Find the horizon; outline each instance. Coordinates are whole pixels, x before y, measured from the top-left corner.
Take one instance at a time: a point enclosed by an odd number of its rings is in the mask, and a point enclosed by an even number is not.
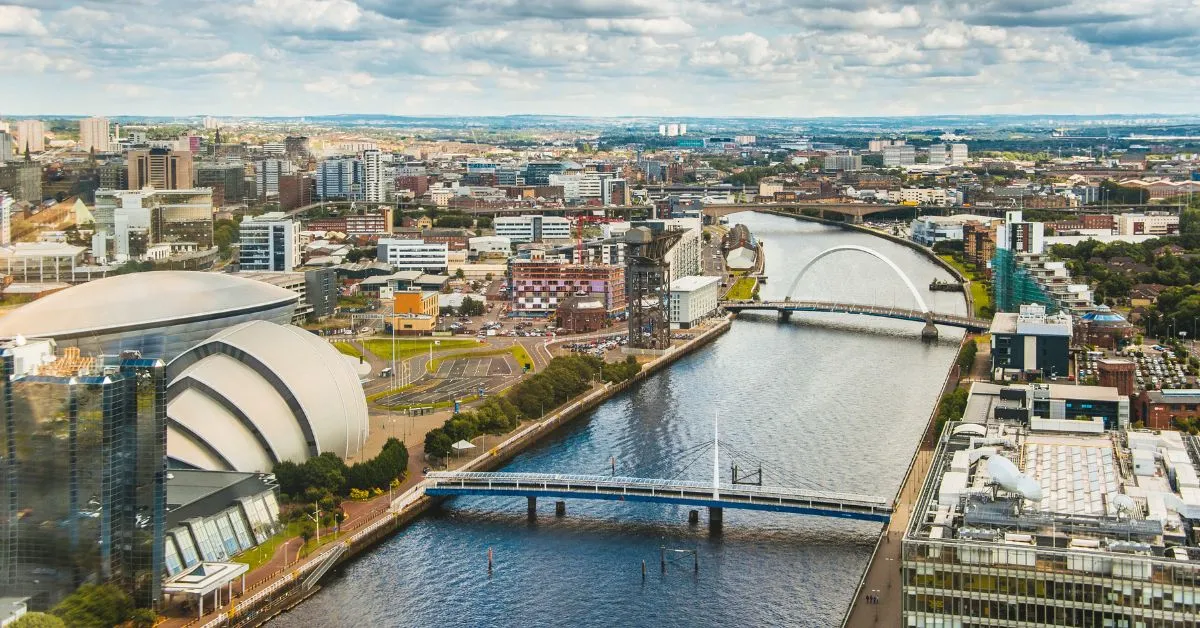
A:
[[[413,0],[398,5],[382,0],[202,0],[180,8],[158,0],[0,0],[0,69],[11,92],[23,95],[0,114],[31,117],[62,108],[62,102],[88,103],[92,116],[179,117],[198,102],[211,102],[209,116],[291,118],[336,115],[311,111],[382,111],[395,116],[733,117],[786,119],[1014,115],[1064,116],[1133,115],[1197,115],[1193,96],[1200,83],[1200,10],[1180,0],[1098,4],[1084,0],[997,2],[855,0],[831,6],[821,1],[613,0],[609,1]]]

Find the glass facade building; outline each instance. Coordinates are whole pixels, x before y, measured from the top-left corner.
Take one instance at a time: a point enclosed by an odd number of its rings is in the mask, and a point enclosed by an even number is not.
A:
[[[166,368],[161,360],[120,360],[89,374],[72,377],[13,376],[13,355],[6,349],[0,356],[0,453],[0,595],[31,597],[31,609],[46,609],[84,583],[112,583],[132,594],[139,606],[153,606],[159,598],[162,578],[166,464]]]

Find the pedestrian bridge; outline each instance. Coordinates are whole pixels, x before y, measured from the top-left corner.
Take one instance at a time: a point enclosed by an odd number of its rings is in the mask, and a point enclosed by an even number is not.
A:
[[[963,316],[930,312],[923,312],[919,310],[824,301],[800,301],[784,300],[782,301],[726,301],[721,303],[726,311],[738,313],[746,311],[777,311],[786,319],[791,312],[822,312],[856,314],[877,317],[929,323],[945,326],[962,328],[972,332],[982,333],[988,330],[991,321]]]
[[[741,484],[720,484],[686,481],[604,476],[493,472],[432,472],[426,476],[424,492],[431,496],[483,495],[488,496],[522,496],[530,499],[531,514],[537,497],[614,501],[643,502],[705,507],[710,508],[710,522],[719,522],[724,508],[788,513],[888,523],[893,509],[891,502],[878,498],[858,495]]]
[[[793,312],[825,312],[857,314],[894,319],[924,322],[923,338],[937,338],[937,325],[958,327],[977,332],[986,331],[990,326],[990,322],[971,317],[933,312],[916,286],[896,263],[874,249],[858,245],[838,245],[820,252],[803,266],[793,280],[783,301],[758,301],[746,300],[721,302],[726,311],[735,312],[758,310],[778,311],[783,320],[788,320]],[[884,263],[907,289],[917,307],[913,309],[815,300],[795,300],[798,288],[815,264],[832,255],[847,253],[866,255]]]

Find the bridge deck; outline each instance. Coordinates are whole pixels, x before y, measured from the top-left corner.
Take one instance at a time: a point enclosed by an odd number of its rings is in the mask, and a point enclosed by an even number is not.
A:
[[[728,311],[772,311],[845,313],[914,321],[925,321],[927,314],[920,310],[824,301],[726,301],[721,304]],[[973,331],[986,331],[990,326],[990,321],[959,315],[932,312],[928,315],[935,324],[963,328]]]
[[[721,485],[718,498],[714,498],[712,485],[706,483],[620,477],[524,473],[434,472],[427,475],[425,493],[435,496],[478,495],[501,495],[618,501],[633,501],[782,512],[883,522],[889,521],[892,507],[888,501],[869,496],[742,485]]]

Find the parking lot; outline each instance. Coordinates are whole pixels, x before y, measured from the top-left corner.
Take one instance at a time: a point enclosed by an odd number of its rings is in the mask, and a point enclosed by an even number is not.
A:
[[[521,376],[511,356],[497,356],[492,357],[447,360],[441,363],[436,374],[426,374],[414,384],[414,389],[377,399],[377,403],[381,405],[414,406],[449,401],[482,394],[489,397],[513,385]]]

